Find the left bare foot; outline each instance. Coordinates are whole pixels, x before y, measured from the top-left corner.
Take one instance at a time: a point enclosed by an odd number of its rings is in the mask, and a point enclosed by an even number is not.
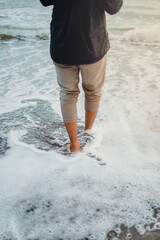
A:
[[[70,151],[73,152],[79,152],[81,148],[79,140],[75,141],[77,142],[71,143],[70,144]]]
[[[68,144],[67,147],[68,148],[69,148],[71,152],[75,153],[81,151],[82,150],[81,147],[79,140],[76,141],[76,142]]]

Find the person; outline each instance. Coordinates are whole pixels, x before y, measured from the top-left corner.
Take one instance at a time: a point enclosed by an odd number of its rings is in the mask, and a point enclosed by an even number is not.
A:
[[[78,95],[80,92],[78,85],[79,85],[79,75],[81,72],[82,80],[82,85],[85,95],[85,130],[91,129],[97,114],[102,93],[102,89],[106,76],[106,71],[107,53],[110,48],[109,36],[106,27],[106,12],[112,15],[117,13],[121,8],[124,0],[40,0],[43,6],[48,6],[53,5],[52,18],[50,25],[50,32],[51,36],[50,41],[50,54],[54,64],[57,76],[57,80],[60,87],[60,97],[62,117],[70,139],[70,148],[71,152],[79,152],[81,147],[77,135],[77,110],[76,106]]]

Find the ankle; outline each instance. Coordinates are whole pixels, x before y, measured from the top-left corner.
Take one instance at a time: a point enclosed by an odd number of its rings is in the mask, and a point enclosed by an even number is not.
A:
[[[70,142],[70,143],[72,146],[76,146],[80,144],[80,143],[78,139],[75,140]]]
[[[85,126],[84,131],[91,130],[93,128],[91,127],[86,127]]]

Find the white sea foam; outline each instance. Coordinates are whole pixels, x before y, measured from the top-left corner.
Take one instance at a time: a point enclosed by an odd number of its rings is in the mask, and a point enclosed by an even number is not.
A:
[[[136,225],[141,234],[144,230],[143,224],[156,223],[157,219],[152,217],[153,213],[152,207],[158,207],[160,198],[159,187],[160,182],[159,175],[159,159],[152,144],[153,136],[147,135],[148,140],[144,142],[144,137],[140,135],[143,146],[139,148],[134,140],[132,129],[127,126],[125,118],[120,110],[115,109],[115,113],[118,114],[116,125],[114,114],[112,114],[109,121],[102,127],[97,125],[94,130],[97,140],[88,146],[86,150],[101,156],[106,161],[107,165],[103,166],[98,165],[94,159],[87,157],[85,153],[80,153],[74,157],[70,158],[59,155],[52,151],[48,153],[38,151],[34,148],[19,142],[19,136],[17,132],[13,132],[9,137],[9,143],[11,148],[1,160],[0,166],[1,198],[0,196],[2,217],[0,220],[1,227],[0,232],[1,236],[9,236],[9,230],[18,240],[25,239],[40,238],[50,239],[50,235],[56,239],[69,237],[74,240],[81,238],[86,237],[91,233],[94,239],[103,240],[107,231],[122,223],[128,226]],[[141,132],[140,121],[138,124],[139,128],[135,129],[136,133]],[[134,112],[132,112],[133,121],[137,119],[134,116]],[[154,224],[154,228],[158,229],[158,225]],[[110,103],[108,106],[112,107]]]

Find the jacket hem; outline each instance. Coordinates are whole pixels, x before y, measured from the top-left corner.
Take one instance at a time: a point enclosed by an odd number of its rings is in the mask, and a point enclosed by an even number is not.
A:
[[[53,57],[52,55],[51,58],[53,61],[53,62],[61,64],[72,65],[83,65],[95,63],[102,59],[107,52],[109,51],[110,47],[109,45],[105,52],[101,56],[90,61],[76,62],[78,61],[72,62],[67,61],[59,60],[58,59]]]

